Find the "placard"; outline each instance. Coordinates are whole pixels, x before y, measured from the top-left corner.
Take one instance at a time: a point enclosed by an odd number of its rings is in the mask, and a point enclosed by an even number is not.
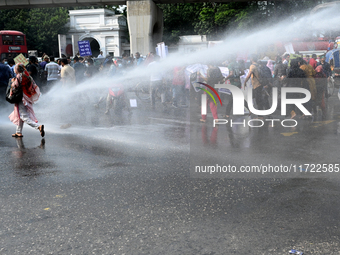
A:
[[[15,64],[21,63],[25,65],[25,66],[29,63],[23,54],[19,54],[18,56],[14,58]]]
[[[86,40],[84,41],[78,41],[79,52],[80,56],[92,56],[92,50],[91,52],[90,42]]]

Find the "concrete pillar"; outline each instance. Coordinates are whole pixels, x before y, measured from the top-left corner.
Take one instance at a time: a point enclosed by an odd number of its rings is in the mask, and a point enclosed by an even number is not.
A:
[[[76,55],[79,51],[78,43],[79,39],[79,35],[73,34],[72,37],[72,44],[73,56],[77,56]]]
[[[132,54],[139,52],[143,55],[146,55],[150,52],[155,52],[155,48],[158,43],[162,42],[163,28],[163,14],[161,10],[153,1],[149,0],[143,1],[127,1],[127,14],[128,24],[130,36],[130,50]]]

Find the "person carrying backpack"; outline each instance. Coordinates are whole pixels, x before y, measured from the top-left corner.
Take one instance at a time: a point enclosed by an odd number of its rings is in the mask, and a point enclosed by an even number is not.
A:
[[[24,123],[25,123],[32,127],[40,132],[41,137],[45,137],[44,125],[39,125],[33,109],[33,104],[39,99],[40,95],[40,91],[38,87],[35,82],[26,70],[23,64],[16,64],[15,69],[16,77],[12,78],[12,82],[11,87],[16,90],[21,89],[22,91],[22,100],[14,105],[14,110],[9,116],[10,121],[16,125],[16,133],[12,134],[12,137],[20,138],[23,137],[22,131]]]

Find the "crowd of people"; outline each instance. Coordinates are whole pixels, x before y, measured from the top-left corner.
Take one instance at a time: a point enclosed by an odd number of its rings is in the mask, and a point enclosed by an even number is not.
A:
[[[320,56],[319,62],[317,57],[314,53],[311,58],[307,55],[305,58],[295,54],[292,60],[290,54],[285,54],[282,56],[277,56],[275,61],[269,60],[268,61],[260,60],[254,54],[250,59],[250,67],[246,69],[244,60],[236,61],[236,56],[230,56],[226,63],[229,71],[229,75],[225,77],[222,76],[222,72],[217,68],[210,66],[207,72],[207,78],[204,79],[209,85],[214,86],[214,84],[227,82],[240,88],[246,88],[250,81],[253,97],[255,100],[257,110],[266,110],[270,108],[271,102],[272,88],[275,87],[280,91],[282,87],[294,87],[307,89],[311,94],[311,100],[303,105],[312,115],[312,116],[306,116],[294,105],[290,103],[287,107],[287,117],[292,119],[297,118],[309,118],[317,114],[318,106],[322,111],[322,117],[326,118],[326,104],[325,100],[328,96],[327,89],[327,83],[332,75],[331,65],[325,61],[325,55]],[[233,98],[231,94],[225,94],[227,101],[226,114],[222,117],[229,118],[232,114]],[[218,119],[217,112],[217,107],[212,102],[208,100],[209,105],[214,119]],[[302,95],[298,93],[290,93],[286,96],[291,99],[296,98],[300,98]],[[244,100],[244,106],[248,109],[248,104]],[[205,116],[202,115],[201,121],[205,122]],[[254,116],[262,120],[263,116]]]
[[[293,60],[289,54],[276,57],[275,61],[259,61],[254,54],[250,59],[250,65],[247,69],[247,62],[237,59],[236,55],[229,55],[227,61],[220,63],[208,63],[205,75],[200,71],[193,73],[188,72],[187,66],[177,66],[169,70],[160,70],[156,68],[161,57],[153,53],[149,53],[145,59],[137,52],[133,57],[123,53],[122,58],[115,59],[111,57],[104,57],[101,52],[98,57],[103,59],[99,65],[94,65],[94,60],[90,57],[75,56],[72,60],[68,58],[56,59],[52,56],[44,55],[40,64],[36,57],[32,56],[28,58],[29,63],[24,67],[16,65],[12,59],[6,60],[0,63],[0,81],[2,89],[8,86],[8,80],[12,78],[22,78],[22,74],[26,72],[44,93],[57,83],[65,87],[73,87],[96,75],[114,78],[118,74],[122,74],[127,70],[144,66],[149,74],[149,89],[151,105],[155,109],[156,99],[156,93],[160,94],[161,102],[164,107],[186,107],[188,103],[188,97],[191,84],[187,86],[188,80],[186,76],[196,77],[189,82],[203,82],[213,87],[218,83],[228,83],[239,88],[245,88],[250,82],[257,110],[265,110],[270,108],[272,88],[293,87],[305,88],[311,92],[311,100],[304,104],[305,108],[314,115],[317,114],[317,106],[322,110],[322,117],[326,116],[327,81],[332,75],[330,64],[325,61],[325,56],[321,56],[319,62],[316,55],[303,57],[294,55]],[[223,117],[228,118],[232,116],[233,98],[230,92],[222,95],[226,102],[226,113]],[[288,113],[290,118],[307,118],[293,105],[289,105]],[[213,102],[207,100],[214,119],[219,119],[217,112],[217,107]],[[35,128],[38,126],[32,123],[37,119],[29,115],[21,119]],[[21,135],[22,124],[18,125],[16,137]],[[227,74],[222,74],[221,65],[228,68]],[[300,94],[290,94],[290,98],[299,98]],[[201,121],[206,122],[206,115],[202,115]],[[23,109],[20,105],[15,109],[19,111]],[[248,104],[245,99],[244,106],[248,109]],[[33,111],[32,106],[27,112]],[[40,95],[40,90],[35,93]],[[256,116],[260,119],[264,116]],[[105,111],[108,112],[108,105]]]

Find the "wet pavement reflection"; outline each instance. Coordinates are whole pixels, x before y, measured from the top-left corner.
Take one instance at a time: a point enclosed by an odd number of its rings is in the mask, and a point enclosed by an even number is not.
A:
[[[168,254],[172,246],[176,254],[191,254],[194,247],[198,246],[196,255],[205,249],[208,254],[234,254],[237,250],[241,254],[262,254],[270,249],[276,254],[283,254],[295,245],[313,248],[322,245],[336,249],[340,241],[338,237],[340,198],[339,176],[323,174],[314,179],[302,174],[289,180],[277,178],[254,179],[243,176],[225,176],[221,178],[193,176],[190,171],[190,164],[260,164],[264,162],[275,164],[324,162],[339,163],[338,155],[340,116],[339,100],[331,100],[327,119],[299,120],[296,128],[285,128],[267,123],[262,128],[222,125],[213,126],[209,114],[207,123],[200,123],[199,109],[194,109],[194,116],[189,108],[161,108],[151,111],[148,105],[133,110],[131,118],[125,115],[121,120],[114,115],[107,116],[101,111],[93,122],[88,117],[84,124],[76,121],[46,122],[46,138],[42,140],[35,130],[25,126],[23,139],[10,138],[15,127],[6,121],[7,115],[0,119],[0,167],[0,190],[2,221],[0,232],[10,254],[24,254],[29,249],[36,253],[85,254],[96,249],[101,254],[112,254],[117,246],[126,254],[139,254],[142,247],[146,254]],[[233,117],[234,121],[241,122],[250,117]]]

